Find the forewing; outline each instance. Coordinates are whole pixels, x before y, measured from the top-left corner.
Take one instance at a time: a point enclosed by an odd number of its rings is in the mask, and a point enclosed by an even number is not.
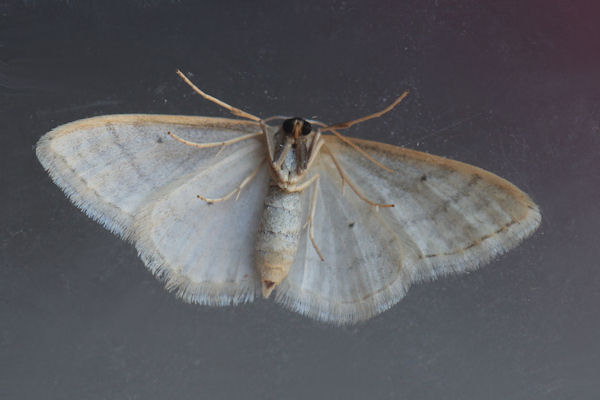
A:
[[[390,145],[353,139],[363,150],[394,171],[390,173],[372,163],[346,144],[328,136],[326,140],[327,149],[333,153],[348,176],[366,197],[380,203],[393,203],[396,207],[376,209],[357,197],[346,184],[343,197],[341,179],[333,163],[326,153],[322,153],[315,169],[320,174],[319,197],[314,221],[315,239],[326,261],[320,261],[309,240],[304,238],[290,274],[280,287],[277,299],[288,307],[312,317],[337,323],[352,323],[372,317],[399,301],[412,283],[451,273],[458,273],[472,270],[516,245],[536,229],[541,217],[537,207],[526,194],[502,178],[481,169],[458,162]]]
[[[156,274],[166,280],[167,287],[174,290],[186,300],[209,304],[229,304],[252,299],[258,282],[253,268],[254,246],[258,215],[262,209],[268,175],[265,165],[250,185],[241,192],[239,199],[209,205],[195,196],[219,197],[236,188],[261,162],[265,155],[263,138],[253,138],[226,146],[200,149],[184,145],[167,135],[169,131],[190,141],[202,143],[223,141],[259,131],[258,124],[228,119],[157,115],[113,115],[77,121],[57,128],[42,137],[37,146],[37,156],[54,180],[77,206],[115,233],[133,240],[145,264]]]
[[[126,235],[138,210],[151,194],[184,175],[212,164],[219,148],[199,149],[183,145],[166,134],[170,131],[190,141],[205,142],[218,142],[261,130],[256,123],[226,119],[183,116],[155,115],[135,115],[111,115],[80,120],[57,127],[42,137],[36,147],[37,156],[54,181],[78,207],[110,230],[122,236]],[[226,156],[240,148],[260,141],[252,139],[225,147],[221,155]]]

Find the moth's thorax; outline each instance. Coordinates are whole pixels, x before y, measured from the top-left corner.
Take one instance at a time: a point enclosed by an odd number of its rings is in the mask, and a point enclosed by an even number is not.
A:
[[[280,125],[270,125],[262,124],[263,129],[267,145],[270,168],[272,177],[280,188],[289,190],[302,181],[319,151],[322,144],[321,135],[319,129],[313,130],[310,124],[301,118],[292,118],[284,120]]]
[[[292,145],[291,149],[285,154],[281,154],[285,149],[284,145],[278,148],[279,154],[276,151],[275,160],[278,160],[281,155],[281,163],[271,162],[271,169],[274,176],[273,176],[279,186],[286,189],[288,185],[296,184],[304,175],[306,171],[306,168],[302,169],[298,162],[298,158],[296,154],[297,149],[295,145]]]
[[[261,279],[262,292],[264,297],[268,297],[273,290],[286,278],[297,253],[300,234],[302,230],[302,212],[300,192],[288,192],[282,189],[272,180],[265,200],[264,209],[259,224],[256,248],[256,266]]]

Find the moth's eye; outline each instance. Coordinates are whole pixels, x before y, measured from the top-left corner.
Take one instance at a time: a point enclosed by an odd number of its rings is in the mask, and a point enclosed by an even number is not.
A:
[[[296,119],[297,118],[292,118],[285,120],[282,125],[282,128],[284,132],[291,135],[293,132],[294,123]]]
[[[303,124],[301,134],[303,135],[307,135],[311,133],[312,129],[312,128],[311,124],[306,121],[303,121]]]

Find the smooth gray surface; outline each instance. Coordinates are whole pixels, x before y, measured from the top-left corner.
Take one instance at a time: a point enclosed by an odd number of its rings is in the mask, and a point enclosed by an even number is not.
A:
[[[600,281],[598,228],[600,221],[600,30],[597,23],[598,8],[565,1],[416,1],[360,2],[351,1],[200,3],[137,1],[125,6],[57,2],[49,6],[33,0],[3,5],[0,29],[1,212],[0,237],[0,399],[303,399],[600,399]],[[340,328],[318,323],[285,310],[268,300],[234,308],[208,308],[180,303],[144,267],[131,246],[113,236],[74,207],[46,175],[34,156],[33,145],[42,134],[62,123],[94,115],[135,112],[224,116],[226,112],[194,95],[174,74],[176,67],[194,73],[193,79],[209,93],[260,116],[285,113],[337,122],[378,110],[408,87],[411,97],[390,114],[347,131],[350,135],[402,145],[471,163],[499,174],[529,193],[541,207],[544,222],[537,233],[515,250],[477,272],[413,287],[402,302],[373,320],[354,327]]]

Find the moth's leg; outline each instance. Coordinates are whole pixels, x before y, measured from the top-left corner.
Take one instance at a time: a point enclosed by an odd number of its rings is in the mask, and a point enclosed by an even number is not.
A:
[[[196,197],[210,204],[218,202],[226,201],[237,192],[235,199],[237,201],[240,195],[242,189],[251,182],[253,178],[257,175],[266,159],[267,158],[263,158],[263,159],[253,171],[232,191],[225,196],[218,198],[208,198],[198,194]]]
[[[317,245],[314,236],[314,216],[316,209],[316,205],[318,193],[318,178],[315,182],[314,189],[311,198],[309,217],[306,222],[305,227],[308,225],[309,231],[309,237],[312,243],[313,247],[317,253],[322,262],[324,258]]]
[[[331,132],[338,138],[350,146],[376,165],[385,170],[393,173],[394,171],[390,169],[373,158],[349,139],[342,135],[334,129],[331,129]]]
[[[344,184],[345,183],[349,183],[348,184],[358,197],[370,205],[376,207],[377,210],[380,207],[394,207],[394,204],[387,204],[377,203],[372,201],[367,198],[362,194],[348,177],[343,170],[341,166],[338,161],[333,154],[325,144],[324,148],[334,163],[339,174],[342,179],[342,189]]]
[[[293,192],[298,191],[302,191],[312,185],[315,186],[311,198],[309,216],[306,222],[303,227],[306,228],[308,225],[308,231],[309,237],[312,243],[313,247],[321,260],[324,261],[324,258],[316,243],[314,236],[314,228],[313,230],[314,222],[314,215],[316,210],[316,206],[318,191],[319,174],[316,174],[304,183],[290,190]]]
[[[376,118],[390,111],[408,95],[409,91],[407,90],[391,104],[382,110],[378,112],[353,120],[340,123],[324,127],[322,131],[326,131],[336,129],[345,129],[350,127],[361,122],[375,118]]]
[[[221,146],[221,148],[217,154],[218,155],[226,146],[255,137],[261,136],[263,134],[262,132],[251,134],[244,135],[236,138],[221,142],[217,142],[199,143],[189,141],[182,138],[168,131],[168,135],[174,139],[186,145],[198,148],[209,148]]]
[[[300,184],[295,184],[288,187],[285,189],[289,192],[302,192],[317,180],[318,180],[320,176],[318,173],[314,175],[311,178],[304,182]]]
[[[237,116],[255,121],[260,121],[260,118],[228,104],[214,97],[209,95],[201,90],[194,84],[179,70],[175,71],[184,81],[187,84],[197,93],[201,95],[204,98],[228,110],[233,114]]]
[[[320,132],[317,132],[317,134],[312,143],[310,151],[311,156],[308,161],[307,165],[305,169],[309,170],[317,158],[319,154],[321,148],[325,143],[324,139],[322,137]]]

